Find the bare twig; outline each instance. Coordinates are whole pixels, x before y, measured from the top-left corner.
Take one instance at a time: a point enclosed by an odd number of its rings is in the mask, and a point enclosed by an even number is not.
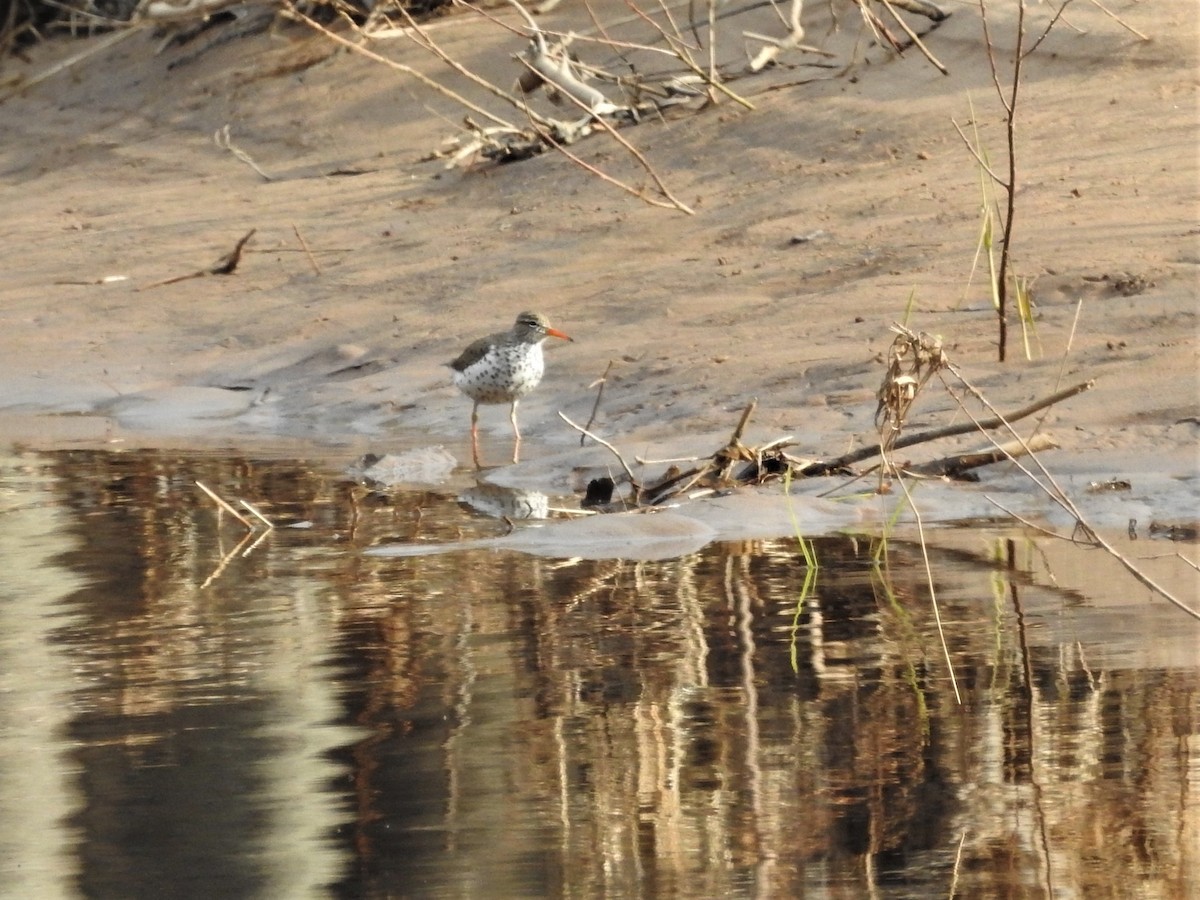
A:
[[[1056,386],[1062,383],[1064,377],[1068,359],[1072,348],[1083,306],[1082,296],[1077,303],[1072,323],[1063,352],[1055,382]],[[1048,412],[1046,412],[1035,425],[1035,433],[1042,425]]]
[[[635,461],[640,465],[654,465],[665,464],[692,463],[700,461],[703,457],[697,456],[673,458],[646,458],[635,455]]]
[[[904,47],[886,26],[874,11],[869,8],[867,0],[854,0],[863,21],[870,30],[876,41],[879,45],[887,44],[898,54],[902,54]]]
[[[507,102],[544,126],[554,125],[552,120],[542,117],[534,111],[523,101],[469,70],[438,46],[424,29],[418,24],[402,3],[398,8],[412,30],[409,35],[418,45],[422,46],[469,80]]]
[[[1111,18],[1124,28],[1129,31],[1143,41],[1150,41],[1149,37],[1131,26],[1097,0],[1088,0],[1105,14]]]
[[[957,122],[952,117],[951,122],[968,150],[975,159],[977,163],[998,186],[1005,187],[1006,183],[1002,177],[992,169],[990,165],[970,141]]]
[[[721,81],[716,59],[716,0],[707,0],[708,50],[708,67],[709,99],[711,103],[716,103],[716,85]]]
[[[322,275],[322,271],[317,261],[308,244],[294,222],[292,228],[308,259],[316,275]]]
[[[657,207],[669,209],[680,209],[677,204],[660,200],[646,195],[646,193],[622,182],[590,164],[572,152],[563,144],[555,139],[549,130],[540,127],[531,119],[532,126],[540,138],[549,146],[557,150],[573,162],[605,181],[634,196],[646,203]],[[690,209],[683,206],[682,210],[690,214],[694,214]]]
[[[430,88],[495,123],[515,131],[515,126],[484,108],[474,103],[458,93],[449,89],[411,67],[397,62],[379,54],[334,32],[290,6],[281,11],[281,15],[304,24],[336,43],[360,55],[410,76]],[[502,97],[518,108],[524,108],[519,101],[487,82],[483,82],[492,92]]]
[[[1038,525],[1030,520],[1023,517],[1006,507],[990,496],[984,496],[987,501],[998,508],[1010,517],[1019,522],[1026,527],[1053,538],[1073,542],[1075,542],[1073,537],[1062,535],[1048,528]]]
[[[1040,35],[1029,48],[1025,53],[1027,57],[1034,53],[1051,32],[1061,17],[1072,0],[1064,0],[1055,12]]]
[[[218,275],[233,274],[240,262],[245,245],[255,233],[257,229],[250,229],[237,243],[231,252],[217,262],[215,266],[209,270],[207,274]]]
[[[610,360],[603,374],[592,386],[598,386],[596,398],[590,415],[584,429],[590,429],[594,422],[600,407],[601,401],[608,377],[616,360]],[[586,439],[586,434],[581,434],[580,446],[583,447]]]
[[[917,48],[921,51],[928,61],[944,75],[949,75],[948,70],[932,53],[921,40],[917,34],[898,13],[889,0],[879,0]]]
[[[1002,237],[1002,247],[996,285],[998,300],[999,339],[998,356],[1000,362],[1004,362],[1007,354],[1007,319],[1008,275],[1011,259],[1012,236],[1015,222],[1017,183],[1016,140],[1016,125],[1015,118],[1021,82],[1023,41],[1025,36],[1025,2],[1019,2],[1017,12],[1017,34],[1012,73],[1011,92],[1008,100],[1004,104],[1007,111],[1005,132],[1006,136],[1008,169]],[[989,54],[994,52],[989,44]],[[985,0],[980,0],[982,6]]]
[[[589,437],[610,451],[618,460],[635,492],[635,503],[641,491],[641,486],[621,454],[612,444],[590,431],[574,422],[559,410],[558,416],[567,424],[585,436]]]
[[[0,96],[1,103],[54,76],[73,67],[79,63],[100,53],[125,40],[141,30],[136,27],[128,27],[105,36],[94,43],[90,43],[86,48],[30,77],[20,80],[12,90]]]
[[[268,530],[273,530],[276,526],[267,517],[254,506],[244,499],[239,499],[240,505],[248,511],[265,525]]]
[[[695,74],[706,82],[710,84],[708,77],[702,67],[698,64],[688,51],[687,46],[682,39],[671,35],[648,15],[637,7],[632,0],[626,0],[627,5],[640,18],[657,30],[663,39],[676,53],[677,58]],[[721,82],[716,82],[711,85],[748,110],[755,110],[754,104],[734,92]],[[660,5],[666,12],[666,7],[660,1]],[[667,12],[668,21],[673,21]]]
[[[1011,115],[1012,111],[1007,102],[1003,86],[1000,79],[1000,74],[998,70],[994,44],[991,37],[989,22],[987,17],[986,0],[979,0],[979,5],[981,16],[981,21],[990,73],[994,88],[1007,114]]]
[[[635,158],[655,183],[659,191],[669,202],[665,203],[649,198],[642,192],[635,190],[606,175],[602,176],[611,183],[619,186],[652,205],[674,208],[689,215],[695,215],[693,210],[674,196],[643,154],[628,141],[602,116],[592,116],[592,121],[605,130]],[[546,140],[570,158],[594,173],[601,174],[599,170],[583,161],[580,157],[569,152],[545,130],[538,128],[540,132]],[[587,105],[571,94],[563,91],[562,96],[590,115]],[[532,65],[522,57],[518,57],[519,61],[532,70]]]

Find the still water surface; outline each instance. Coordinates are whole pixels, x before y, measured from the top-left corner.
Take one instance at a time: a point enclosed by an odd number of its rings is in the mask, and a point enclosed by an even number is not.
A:
[[[8,455],[0,467],[0,895],[15,897],[1098,897],[1185,898],[1200,893],[1200,631],[1190,619],[1114,574],[1110,589],[1079,589],[1098,558],[1028,535],[942,530],[932,557],[938,602],[961,701],[955,699],[917,548],[896,540],[878,567],[870,537],[818,539],[819,573],[805,596],[806,569],[793,539],[717,545],[671,561],[548,559],[486,549],[397,559],[363,554],[372,545],[495,535],[506,527],[434,492],[370,493],[321,463],[143,452]],[[281,525],[255,545],[194,486],[195,479],[259,503]]]

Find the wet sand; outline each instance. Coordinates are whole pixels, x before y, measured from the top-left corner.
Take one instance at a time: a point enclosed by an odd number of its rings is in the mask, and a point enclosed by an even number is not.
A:
[[[899,59],[871,50],[852,72],[798,66],[735,82],[756,110],[730,103],[624,131],[696,216],[647,207],[555,154],[508,166],[449,170],[428,155],[454,133],[462,111],[377,63],[339,51],[296,24],[204,49],[203,40],[153,53],[161,39],[141,32],[0,105],[0,178],[5,186],[9,258],[0,279],[0,423],[10,441],[29,446],[187,446],[292,453],[315,447],[346,458],[438,443],[467,460],[469,402],[453,389],[443,364],[476,335],[506,327],[521,308],[541,309],[577,342],[549,348],[546,381],[521,407],[527,467],[583,465],[598,458],[554,413],[587,420],[600,376],[614,360],[596,429],[631,455],[709,454],[723,443],[750,399],[759,400],[748,443],[794,434],[800,454],[827,457],[874,438],[875,393],[895,322],[913,297],[910,325],[943,336],[949,355],[1000,409],[1015,409],[1064,385],[1095,378],[1096,388],[1049,412],[1044,424],[1062,446],[1046,460],[1085,477],[1169,476],[1159,514],[1195,509],[1198,482],[1197,293],[1200,260],[1196,8],[1190,0],[1118,5],[1117,13],[1152,40],[1142,41],[1086,3],[1028,59],[1019,107],[1019,189],[1013,265],[1031,284],[1038,317],[1029,361],[1014,323],[1008,363],[996,363],[996,328],[981,266],[972,271],[980,225],[980,171],[951,124],[974,125],[993,159],[1003,159],[1004,132],[973,6],[964,6],[926,39],[951,74],[942,76],[914,51]],[[504,85],[513,78],[512,37],[469,14],[439,21],[436,34],[448,52]],[[574,147],[585,160],[637,185],[649,181],[612,142],[597,136]],[[86,46],[59,38],[5,64],[5,76],[34,75]],[[849,61],[858,25],[845,19],[834,35],[814,8],[808,37]],[[911,427],[933,427],[963,416],[936,383],[917,410]],[[234,274],[156,284],[213,264],[252,228],[257,230]],[[485,454],[498,463],[508,456],[507,410],[492,407],[483,416]],[[399,38],[376,49],[446,82],[447,68]],[[273,177],[267,181],[212,140],[228,124],[232,141]],[[586,25],[568,2],[543,20],[550,29]],[[980,443],[962,438],[910,456],[924,458]],[[1012,20],[997,12],[993,33],[1011,36]]]

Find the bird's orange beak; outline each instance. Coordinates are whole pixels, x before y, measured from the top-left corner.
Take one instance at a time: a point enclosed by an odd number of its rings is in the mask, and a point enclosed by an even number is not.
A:
[[[558,338],[573,342],[573,338],[559,330],[548,326],[545,330],[545,335]]]

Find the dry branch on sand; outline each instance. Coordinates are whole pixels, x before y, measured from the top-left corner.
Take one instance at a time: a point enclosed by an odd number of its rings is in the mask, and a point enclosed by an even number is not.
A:
[[[299,3],[288,0],[123,0],[105,6],[110,15],[99,14],[93,0],[20,0],[0,24],[0,56],[40,37],[54,25],[83,33],[110,32],[103,40],[43,71],[8,80],[6,98],[74,67],[138,30],[150,29],[166,38],[157,49],[209,32],[209,42],[193,55],[278,19],[299,23],[323,35],[332,47],[348,49],[411,79],[457,104],[463,116],[460,130],[428,157],[446,159],[448,167],[471,165],[476,159],[496,164],[525,160],[549,151],[560,152],[586,171],[652,205],[691,212],[668,188],[668,180],[619,132],[647,121],[662,121],[669,110],[699,110],[724,99],[753,111],[752,95],[789,86],[755,79],[771,67],[785,65],[785,54],[835,58],[827,49],[805,43],[804,0],[790,0],[786,14],[774,0],[732,8],[698,0],[626,0],[629,13],[602,22],[587,4],[587,19],[579,30],[557,32],[544,28],[519,0],[506,0],[520,19],[461,0],[321,0]],[[863,32],[888,54],[916,48],[941,72],[947,71],[926,42],[930,34],[950,13],[928,0],[833,0],[809,10],[810,17],[825,15],[836,29],[839,6],[855,10]],[[522,43],[504,50],[513,62],[512,86],[507,89],[473,72],[432,38],[428,12],[466,11]],[[602,137],[614,140],[650,180],[647,186],[583,160],[568,148],[581,140]],[[777,34],[741,29],[744,48],[740,55],[718,54],[718,30],[769,2],[782,26]],[[452,69],[451,77],[431,76],[378,52],[381,44],[394,38],[411,41]],[[509,119],[454,85],[463,79],[520,115]],[[268,179],[272,178],[222,130],[217,135],[218,145]],[[531,94],[537,90],[572,113],[569,117],[535,110]],[[640,30],[642,40],[614,38],[617,27]],[[841,71],[848,71],[860,57],[859,41]],[[308,66],[317,59],[311,53],[298,55],[296,66]],[[608,59],[588,62],[580,58],[599,49]],[[1060,18],[1067,1],[1053,15],[1047,30]],[[688,21],[675,21],[686,4]],[[732,87],[743,80],[749,88]]]
[[[144,286],[138,290],[143,290],[171,284],[195,278],[217,275],[228,275],[234,273],[239,265],[246,245],[258,229],[252,229],[239,239],[231,251],[220,258],[212,266],[152,283]]]
[[[892,327],[896,334],[878,395],[876,418],[882,440],[830,460],[816,460],[797,457],[788,450],[796,445],[788,435],[754,448],[743,443],[744,432],[758,402],[750,401],[725,445],[687,469],[674,465],[652,482],[642,483],[614,445],[562,416],[569,425],[609,449],[619,460],[630,488],[629,496],[615,502],[594,488],[592,492],[594,505],[617,509],[632,506],[655,506],[703,491],[723,490],[784,477],[804,478],[833,474],[857,476],[851,467],[856,463],[879,457],[881,475],[978,480],[972,471],[986,465],[1057,447],[1052,438],[1042,433],[981,451],[954,454],[922,463],[898,465],[892,458],[895,450],[973,432],[986,433],[1005,427],[1092,388],[1095,382],[1087,381],[1056,392],[1012,412],[904,436],[904,422],[921,391],[932,377],[951,366],[938,339],[897,325]]]
[[[830,460],[816,460],[797,456],[788,451],[796,445],[790,436],[782,436],[759,446],[748,446],[742,441],[745,429],[757,405],[754,399],[746,407],[726,444],[688,469],[673,465],[662,475],[651,482],[643,483],[636,478],[628,464],[613,445],[563,417],[570,425],[609,449],[619,460],[631,489],[631,495],[610,505],[612,509],[624,509],[633,506],[657,506],[678,499],[696,497],[698,492],[709,492],[764,483],[785,477],[804,478],[834,474],[858,477],[851,464],[875,457],[884,457],[888,451],[880,444],[874,444]],[[922,477],[942,477],[954,480],[976,480],[974,469],[1030,453],[1053,449],[1058,446],[1050,436],[1040,435],[1022,445],[1008,444],[1002,448],[955,454],[920,463],[897,466],[893,472]],[[1046,398],[1004,417],[997,417],[964,426],[953,426],[910,436],[891,445],[911,446],[973,431],[993,430],[1026,417],[1091,387],[1091,382]],[[611,496],[597,505],[611,504]]]

